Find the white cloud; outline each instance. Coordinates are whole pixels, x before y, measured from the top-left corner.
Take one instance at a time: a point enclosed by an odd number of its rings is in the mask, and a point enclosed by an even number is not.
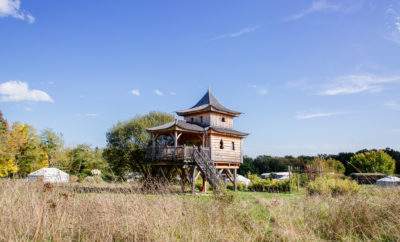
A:
[[[176,94],[176,93],[172,91],[168,93],[172,96],[175,96]]]
[[[396,75],[390,76],[379,76],[371,74],[364,74],[360,75],[352,75],[342,76],[337,78],[333,80],[331,84],[328,85],[318,94],[326,96],[344,95],[360,93],[367,92],[378,92],[384,89],[385,86],[391,84],[400,83],[400,76]]]
[[[257,25],[258,26],[249,26],[232,33],[227,33],[213,37],[211,40],[217,40],[227,38],[236,38],[246,34],[254,32],[261,27]]]
[[[154,93],[159,96],[163,96],[165,94],[163,92],[158,89],[156,89],[155,88]]]
[[[400,102],[392,100],[393,101],[389,101],[385,103],[384,102],[384,106],[388,108],[396,111],[400,111]]]
[[[98,116],[98,114],[96,113],[86,113],[85,116],[88,117],[93,118]]]
[[[33,101],[38,102],[54,102],[52,98],[45,92],[40,90],[33,89],[29,89],[29,85],[25,82],[17,81],[9,81],[0,84],[0,101],[7,102]]]
[[[20,8],[21,4],[21,0],[0,0],[0,17],[13,17],[22,20],[29,22],[27,23],[31,23],[35,22],[35,18],[29,13],[21,9]]]
[[[327,0],[314,0],[309,7],[296,14],[294,14],[286,18],[285,21],[292,21],[300,19],[310,14],[317,13],[315,12],[332,11],[338,11],[342,9],[342,7]]]
[[[132,95],[136,96],[140,96],[140,90],[138,89],[133,89],[131,92]]]
[[[303,113],[299,113],[294,117],[299,120],[313,119],[317,118],[330,117],[339,115],[344,114],[341,112],[301,112]]]

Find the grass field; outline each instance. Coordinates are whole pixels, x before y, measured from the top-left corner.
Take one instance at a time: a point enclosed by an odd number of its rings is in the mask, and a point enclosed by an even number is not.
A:
[[[139,192],[138,187],[127,184],[107,184],[93,185],[91,190],[80,190],[72,187],[82,185],[74,184],[63,187],[46,186],[40,183],[29,183],[13,180],[0,180],[0,241],[156,241],[269,241],[284,240],[288,241],[331,240],[341,240],[350,241],[359,240],[392,241],[400,240],[400,190],[396,188],[386,189],[378,189],[374,187],[364,187],[358,195],[333,197],[309,196],[301,192],[290,194],[279,194],[248,192],[229,192],[225,195],[216,197],[210,193],[201,195],[178,194],[165,192],[161,194],[146,194]]]

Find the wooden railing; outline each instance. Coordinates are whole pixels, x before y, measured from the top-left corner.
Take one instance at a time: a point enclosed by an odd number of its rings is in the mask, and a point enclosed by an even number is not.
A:
[[[203,147],[189,146],[183,145],[185,146],[176,146],[178,147],[170,146],[151,146],[147,149],[146,154],[146,158],[153,161],[180,161],[191,160],[193,155],[194,149],[199,149],[201,150],[210,157],[210,148],[208,147]]]

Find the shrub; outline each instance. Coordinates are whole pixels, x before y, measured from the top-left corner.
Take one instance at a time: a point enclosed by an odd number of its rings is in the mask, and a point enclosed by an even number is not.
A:
[[[248,189],[244,183],[238,182],[237,183],[237,191],[247,191]],[[234,186],[233,183],[229,182],[227,185],[227,189],[234,190]]]
[[[249,179],[251,180],[251,185],[247,188],[252,191],[269,192],[286,192],[290,191],[290,180],[286,180],[280,181],[282,180],[264,179],[260,178],[256,175],[249,175]]]
[[[358,192],[360,188],[360,186],[354,181],[346,179],[341,179],[329,177],[323,176],[325,177],[319,177],[313,181],[308,184],[307,188],[308,194],[312,195],[316,194],[325,195],[330,195],[334,196],[337,195],[350,194]]]
[[[393,174],[395,170],[395,161],[392,157],[382,150],[377,151],[369,151],[357,154],[351,157],[349,164],[351,166],[358,172],[362,172],[371,173],[380,172],[386,174]]]

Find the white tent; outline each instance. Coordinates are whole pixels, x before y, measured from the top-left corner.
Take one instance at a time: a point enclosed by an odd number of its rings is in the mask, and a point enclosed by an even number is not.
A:
[[[393,186],[400,185],[400,178],[393,176],[389,176],[382,178],[378,180],[377,180],[376,184],[382,186]]]
[[[243,183],[246,187],[250,185],[251,183],[250,179],[247,178],[241,175],[237,175],[236,179],[238,183]]]
[[[69,181],[69,174],[66,173],[56,168],[43,168],[31,173],[30,173],[27,177],[29,181],[32,181],[41,180],[46,183],[65,183]]]

